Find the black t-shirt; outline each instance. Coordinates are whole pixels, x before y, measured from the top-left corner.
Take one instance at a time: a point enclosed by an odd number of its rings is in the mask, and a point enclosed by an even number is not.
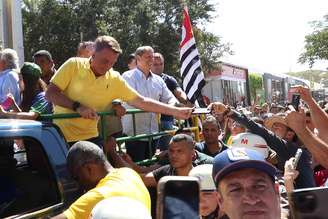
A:
[[[170,90],[173,94],[175,90],[180,87],[178,83],[175,78],[164,73],[163,73],[160,75],[166,84],[169,90]]]
[[[175,168],[173,168],[170,164],[166,164],[168,165],[165,165],[157,169],[152,172],[157,183],[162,177],[167,176],[172,176],[176,175]]]
[[[221,145],[221,149],[215,153],[211,154],[207,147],[206,143],[204,142],[206,141],[196,143],[195,145],[195,149],[198,151],[203,153],[209,156],[214,157],[219,153],[229,148],[223,143],[223,142],[219,140],[219,144]]]
[[[164,73],[163,73],[160,75],[166,84],[169,90],[174,94],[174,91],[178,88],[180,87],[178,83],[175,78]],[[171,121],[173,120],[173,116],[162,114],[161,116],[161,120],[164,121]]]

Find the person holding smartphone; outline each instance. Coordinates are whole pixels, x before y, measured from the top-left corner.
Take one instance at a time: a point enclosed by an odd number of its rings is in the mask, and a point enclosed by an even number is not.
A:
[[[25,88],[23,92],[23,100],[18,107],[14,98],[9,96],[8,98],[11,98],[11,103],[12,101],[11,107],[13,110],[9,112],[2,106],[0,108],[0,115],[3,117],[8,118],[27,119],[34,120],[38,118],[42,114],[51,114],[53,111],[53,104],[47,101],[45,97],[46,85],[41,78],[41,70],[39,66],[35,63],[25,62],[21,69],[21,73],[23,80]]]

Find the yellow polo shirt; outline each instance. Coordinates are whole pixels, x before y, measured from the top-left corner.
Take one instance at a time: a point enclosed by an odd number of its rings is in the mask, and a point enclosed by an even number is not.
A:
[[[92,210],[97,203],[106,198],[117,196],[122,196],[130,198],[139,201],[146,206],[150,213],[151,209],[151,205],[150,196],[148,191],[139,175],[133,170],[129,168],[120,168],[118,169],[114,169],[106,176],[101,180],[95,188],[90,190],[73,203],[64,213],[67,219],[88,219],[89,216]],[[130,206],[126,206],[128,211],[129,207]],[[121,213],[124,214],[124,212]]]
[[[97,111],[104,111],[111,103],[115,99],[120,99],[127,102],[137,97],[137,92],[126,83],[119,73],[111,69],[104,75],[96,78],[90,67],[90,59],[74,57],[68,60],[61,66],[51,80],[51,82],[61,89],[64,95],[74,101],[77,101],[86,106],[94,109]],[[79,118],[75,118],[71,119],[58,119],[53,121],[59,126],[68,142],[84,140],[98,136],[97,124],[98,120],[94,120]],[[54,114],[65,113],[75,113],[70,109],[56,105],[54,109]]]

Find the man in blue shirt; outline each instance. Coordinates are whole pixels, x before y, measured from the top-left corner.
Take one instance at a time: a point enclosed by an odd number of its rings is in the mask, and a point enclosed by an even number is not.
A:
[[[7,99],[9,94],[11,94],[14,98],[17,104],[19,105],[21,101],[21,97],[20,95],[21,93],[19,83],[19,77],[18,73],[19,71],[18,60],[18,56],[15,50],[9,49],[4,49],[0,54],[0,104],[3,104],[6,99]]]
[[[148,46],[138,47],[135,53],[135,55],[137,62],[137,67],[122,74],[122,76],[130,86],[136,90],[140,94],[146,97],[165,103],[173,105],[178,102],[177,101],[173,94],[172,94],[161,77],[151,72],[151,68],[154,59],[153,56],[154,52],[152,47]],[[122,119],[124,133],[130,136],[142,134],[150,134],[159,132],[158,125],[158,115],[154,113],[137,113],[135,117],[136,130],[133,130],[131,115],[125,115]],[[139,161],[144,159],[154,153],[154,148],[157,142],[152,142],[152,148],[149,148],[148,139],[143,139],[136,141],[130,141],[126,142],[127,153],[129,154],[134,161]],[[126,108],[132,108],[128,105],[125,105]]]

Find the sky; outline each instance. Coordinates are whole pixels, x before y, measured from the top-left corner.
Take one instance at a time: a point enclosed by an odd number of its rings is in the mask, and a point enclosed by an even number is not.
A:
[[[246,67],[252,72],[285,73],[291,71],[301,71],[310,69],[307,63],[303,65],[297,62],[299,55],[303,52],[305,36],[314,30],[308,22],[316,20],[323,20],[323,16],[328,13],[328,0],[212,0],[216,7],[216,17],[213,22],[206,27],[207,30],[221,36],[223,41],[232,43],[232,49],[236,55],[230,56],[225,56],[221,60],[229,63]],[[312,69],[327,70],[328,66],[328,61],[320,61],[315,64]]]

